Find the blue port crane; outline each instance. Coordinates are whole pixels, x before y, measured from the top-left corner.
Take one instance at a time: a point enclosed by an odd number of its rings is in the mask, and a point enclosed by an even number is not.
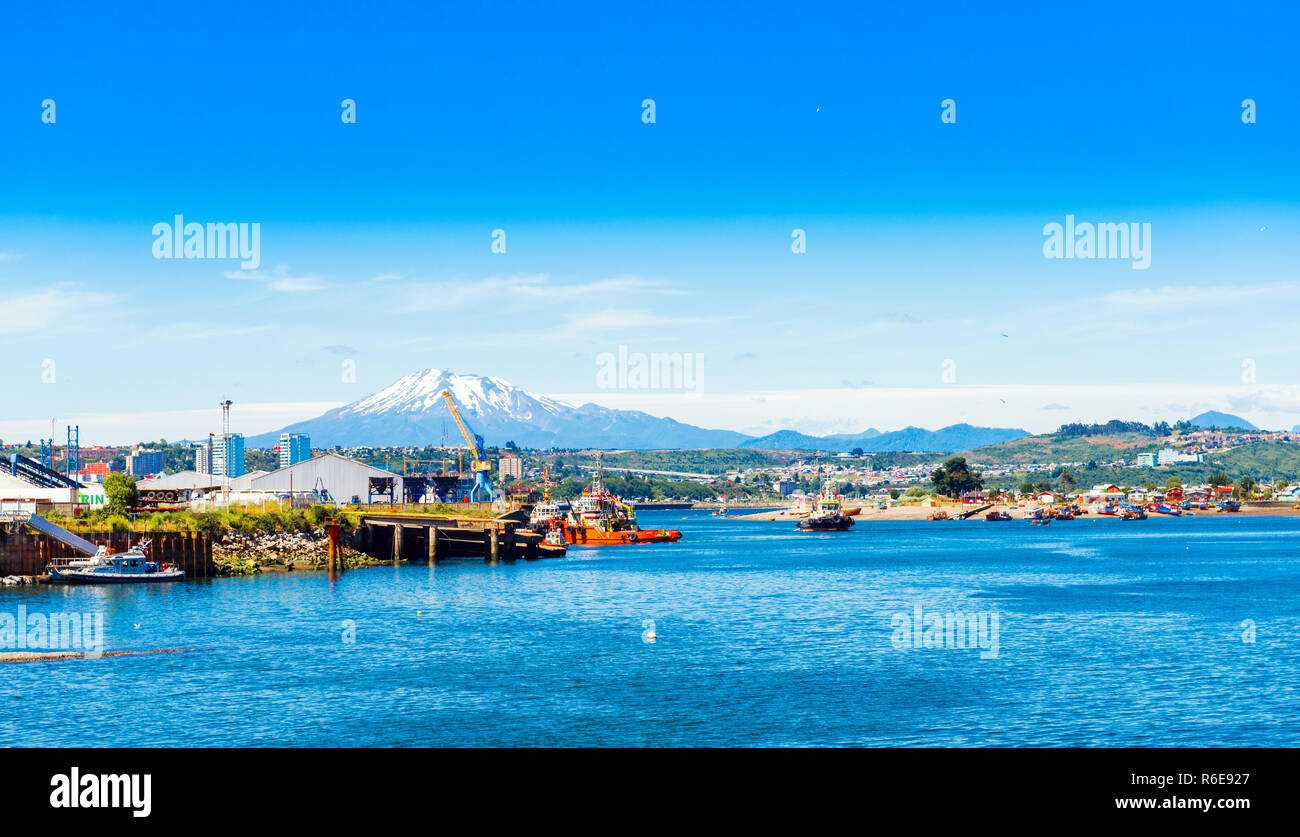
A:
[[[462,417],[449,390],[444,390],[442,394],[448,405],[449,409],[463,436],[473,458],[472,466],[474,485],[470,493],[470,499],[477,502],[492,501],[494,496],[489,477],[492,468],[491,463],[486,460],[483,438],[476,434],[472,434]]]

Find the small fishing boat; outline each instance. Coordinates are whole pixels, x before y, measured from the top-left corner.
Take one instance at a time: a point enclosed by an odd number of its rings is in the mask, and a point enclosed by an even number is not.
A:
[[[1164,503],[1157,503],[1151,507],[1151,510],[1156,513],[1172,516],[1178,516],[1183,514],[1182,510],[1176,507],[1171,506]]]
[[[986,521],[1007,521],[1013,519],[1011,515],[1005,511],[990,511],[985,516]]]
[[[104,546],[88,561],[65,566],[50,565],[47,569],[52,583],[91,584],[146,583],[184,580],[185,572],[171,564],[161,564],[147,560],[150,542],[146,539],[124,553],[109,554]]]
[[[1224,500],[1217,504],[1218,511],[1229,512],[1238,512],[1241,508],[1241,504],[1234,500]]]
[[[1131,520],[1144,520],[1148,518],[1145,509],[1139,506],[1133,506],[1131,507],[1125,507],[1119,518],[1126,521]]]

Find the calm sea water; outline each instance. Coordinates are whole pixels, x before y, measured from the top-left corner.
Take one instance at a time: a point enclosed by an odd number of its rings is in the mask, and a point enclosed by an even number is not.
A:
[[[294,573],[156,586],[0,589],[0,612],[103,612],[108,650],[187,647],[184,654],[0,665],[0,744],[42,746],[807,745],[1300,745],[1300,557],[1300,519],[1200,517],[1127,523],[1079,520],[1040,528],[1021,522],[869,523],[842,534],[800,534],[787,524],[718,520],[698,511],[642,514],[647,526],[675,526],[685,533],[679,544],[571,551],[566,559],[491,567],[476,561],[357,570],[332,583],[323,573]],[[998,619],[998,649],[908,647],[895,632],[895,614],[912,615],[976,611]],[[645,620],[653,620],[657,639],[644,640]]]

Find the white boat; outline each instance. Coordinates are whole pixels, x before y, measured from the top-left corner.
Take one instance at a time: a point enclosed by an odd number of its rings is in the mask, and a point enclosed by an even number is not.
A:
[[[48,570],[51,581],[57,583],[88,584],[143,583],[177,581],[184,580],[184,571],[169,564],[159,564],[148,560],[149,540],[145,540],[123,553],[109,554],[104,546],[88,561],[77,561],[63,566],[49,565]]]

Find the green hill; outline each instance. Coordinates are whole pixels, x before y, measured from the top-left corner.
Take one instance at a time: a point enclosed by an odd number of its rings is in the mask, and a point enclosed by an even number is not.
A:
[[[1136,433],[1119,433],[1105,436],[1063,436],[1056,434],[1031,436],[977,448],[962,452],[967,458],[977,462],[1016,463],[1040,463],[1070,461],[1086,462],[1095,461],[1102,463],[1122,458],[1132,460],[1139,453],[1155,451],[1164,446],[1160,440],[1148,434]]]

